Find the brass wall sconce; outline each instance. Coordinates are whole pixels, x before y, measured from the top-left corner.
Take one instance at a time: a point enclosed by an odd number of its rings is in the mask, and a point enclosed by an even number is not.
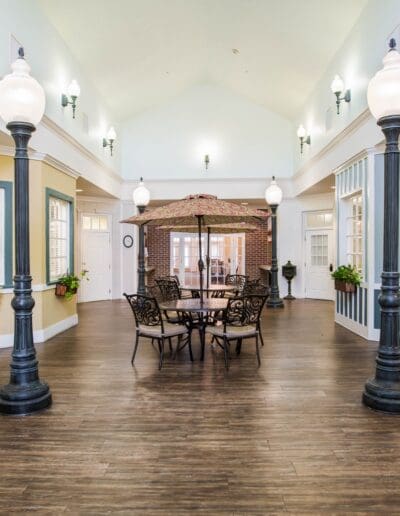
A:
[[[113,153],[113,144],[116,139],[117,136],[114,127],[110,127],[110,128],[107,134],[106,138],[103,138],[103,148],[110,147],[110,154],[112,157]]]
[[[75,116],[77,100],[80,95],[80,87],[76,80],[72,80],[67,90],[67,95],[62,93],[61,106],[66,107],[71,104],[72,108],[73,117],[75,120]]]
[[[351,100],[351,90],[346,88],[343,79],[339,75],[335,75],[335,76],[331,84],[331,91],[335,94],[336,98],[337,114],[340,114],[340,105],[342,101],[349,103]]]
[[[300,125],[298,129],[297,130],[297,135],[300,141],[300,151],[302,155],[303,151],[304,144],[308,144],[309,145],[311,144],[311,140],[310,135],[307,135],[307,133],[303,125]]]

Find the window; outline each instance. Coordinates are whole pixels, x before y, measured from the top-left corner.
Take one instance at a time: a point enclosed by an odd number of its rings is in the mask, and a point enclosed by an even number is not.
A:
[[[311,235],[311,266],[328,266],[328,258],[329,254],[328,249],[328,234],[321,234],[319,235]]]
[[[12,286],[12,206],[12,183],[0,181],[0,287],[8,287]]]
[[[362,228],[363,224],[363,213],[362,196],[360,192],[347,199],[348,210],[348,214],[346,222],[346,247],[347,263],[356,267],[360,271],[362,271],[363,265],[363,232]]]
[[[46,188],[47,230],[47,283],[52,283],[56,282],[58,278],[68,272],[73,274],[73,199],[62,194]]]

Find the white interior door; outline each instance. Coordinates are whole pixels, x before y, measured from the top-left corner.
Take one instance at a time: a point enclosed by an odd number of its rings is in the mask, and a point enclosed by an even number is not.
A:
[[[90,214],[82,214],[81,221],[81,266],[82,270],[87,270],[88,282],[83,278],[79,292],[79,302],[85,302],[111,299],[112,272],[111,265],[111,230],[110,218],[108,215]]]
[[[333,257],[334,253],[333,242],[333,229],[323,229],[321,230],[310,230],[306,231],[306,279],[305,277],[306,290],[305,294],[307,298],[333,300],[334,294],[333,280],[331,278],[331,270],[333,267]]]

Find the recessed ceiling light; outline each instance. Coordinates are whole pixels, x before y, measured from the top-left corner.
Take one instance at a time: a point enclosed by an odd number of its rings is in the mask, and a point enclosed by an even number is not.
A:
[[[241,54],[240,53],[239,49],[235,48],[233,48],[232,51],[233,54],[237,55]]]

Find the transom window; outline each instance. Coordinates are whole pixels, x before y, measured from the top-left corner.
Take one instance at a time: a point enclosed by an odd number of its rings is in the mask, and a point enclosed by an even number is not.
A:
[[[102,231],[109,232],[108,221],[108,216],[104,215],[86,215],[86,214],[82,216],[82,230],[98,231]]]
[[[73,272],[73,213],[72,209],[73,205],[72,199],[53,191],[47,190],[48,236],[47,246],[48,256],[48,264],[47,277],[48,283],[56,282],[62,275]]]
[[[347,199],[348,207],[348,214],[346,222],[346,252],[348,265],[349,264],[356,267],[360,271],[362,271],[363,265],[363,206],[361,193],[358,193]]]

